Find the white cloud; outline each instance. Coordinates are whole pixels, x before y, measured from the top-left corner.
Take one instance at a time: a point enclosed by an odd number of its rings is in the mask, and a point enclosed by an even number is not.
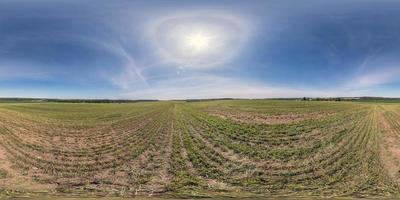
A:
[[[120,44],[116,43],[107,42],[96,40],[92,40],[91,42],[97,45],[103,49],[109,52],[118,58],[121,64],[116,64],[116,66],[112,66],[112,68],[116,68],[117,70],[108,71],[101,73],[103,78],[110,82],[114,85],[124,90],[128,90],[132,88],[132,86],[136,86],[140,85],[144,86],[148,86],[146,77],[142,73],[143,68],[135,62],[135,60]]]
[[[351,89],[351,88],[355,89],[360,88],[369,88],[375,86],[382,85],[394,82],[400,80],[400,67],[391,67],[387,68],[380,68],[382,69],[366,72],[365,72],[355,76],[354,79],[349,81],[346,85],[347,88]]]
[[[340,92],[336,91],[325,91],[306,88],[300,88],[280,87],[268,86],[262,83],[248,80],[235,79],[209,75],[198,75],[196,76],[176,78],[175,79],[163,80],[154,85],[150,88],[127,92],[121,95],[122,98],[145,99],[160,99],[164,100],[181,99],[221,98],[267,98],[290,97],[301,97],[305,96],[314,97],[328,97],[335,96]]]
[[[123,68],[122,73],[115,75],[110,77],[110,80],[116,85],[120,87],[125,90],[130,89],[132,85],[136,84],[139,82],[144,83],[145,86],[147,86],[147,82],[141,71],[141,68],[138,67],[134,60],[122,47],[118,46],[117,48],[114,48],[115,53],[117,53],[121,58],[122,56]]]

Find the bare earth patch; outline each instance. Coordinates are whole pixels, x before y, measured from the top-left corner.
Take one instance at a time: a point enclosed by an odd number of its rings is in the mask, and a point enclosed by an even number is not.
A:
[[[243,123],[247,123],[270,124],[287,124],[299,122],[306,120],[313,119],[317,119],[322,118],[326,116],[332,115],[332,113],[309,113],[299,114],[295,113],[279,115],[269,115],[257,113],[243,112],[220,111],[212,111],[214,112],[209,112],[211,115],[219,117],[225,119],[229,119],[238,122]]]
[[[379,121],[381,129],[384,135],[383,143],[382,148],[380,152],[381,156],[382,161],[383,159],[383,164],[387,171],[389,176],[398,183],[400,183],[400,173],[399,175],[400,167],[400,146],[399,139],[397,135],[396,131],[383,115],[382,111],[380,114],[379,112]]]
[[[0,188],[7,189],[13,189],[13,190],[17,189],[23,191],[37,191],[50,192],[56,186],[47,184],[47,185],[37,183],[32,180],[30,176],[26,175],[21,175],[23,174],[19,171],[15,170],[16,168],[12,166],[11,162],[7,159],[6,152],[2,146],[0,144]]]

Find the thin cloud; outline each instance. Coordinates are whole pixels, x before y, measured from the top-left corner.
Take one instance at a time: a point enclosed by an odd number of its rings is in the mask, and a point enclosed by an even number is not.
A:
[[[146,78],[142,73],[140,68],[137,65],[132,57],[127,53],[125,49],[120,46],[119,46],[115,49],[119,55],[123,58],[123,69],[122,73],[116,76],[111,78],[113,83],[117,85],[126,90],[130,88],[132,84],[134,84],[138,82],[138,78],[145,86],[149,86],[148,85]]]
[[[366,88],[387,84],[392,83],[400,80],[400,67],[392,67],[390,68],[385,68],[377,70],[366,72],[355,77],[347,84],[347,87],[352,88]]]
[[[134,98],[157,99],[167,100],[180,99],[191,99],[214,98],[267,98],[290,97],[300,97],[307,96],[314,97],[323,96],[327,97],[334,96],[338,93],[335,91],[325,91],[306,88],[295,88],[274,86],[269,86],[249,80],[231,78],[209,75],[196,76],[188,77],[178,77],[167,80],[163,80],[152,86],[151,88],[122,93],[120,97],[127,98]]]
[[[100,47],[112,54],[112,55],[117,57],[121,64],[112,67],[118,69],[111,72],[107,72],[106,74],[103,74],[103,77],[114,85],[124,90],[132,89],[132,86],[136,86],[139,84],[148,87],[147,78],[143,75],[142,71],[142,67],[139,67],[135,60],[120,44],[116,44],[111,42],[97,41],[91,41],[95,43]]]
[[[0,63],[0,80],[17,80],[22,79],[35,80],[39,80],[48,79],[51,77],[50,73],[38,67],[32,67],[28,66],[18,63]]]

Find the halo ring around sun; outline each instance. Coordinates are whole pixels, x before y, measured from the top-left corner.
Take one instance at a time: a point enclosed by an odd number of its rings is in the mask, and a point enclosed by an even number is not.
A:
[[[162,19],[154,26],[152,32],[153,42],[160,55],[165,61],[173,63],[180,67],[193,68],[209,68],[218,66],[233,57],[243,43],[245,32],[242,22],[233,18],[222,16],[198,15],[191,15],[187,16],[177,16]]]

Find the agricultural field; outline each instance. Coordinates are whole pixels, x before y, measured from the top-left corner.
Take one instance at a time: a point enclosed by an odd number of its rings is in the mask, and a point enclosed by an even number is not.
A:
[[[400,104],[394,103],[343,102],[319,102],[268,100],[223,100],[191,102],[170,101],[114,104],[85,103],[0,103],[0,197],[10,196],[49,195],[62,196],[95,197],[107,196],[116,197],[154,196],[159,197],[303,197],[400,197]]]

